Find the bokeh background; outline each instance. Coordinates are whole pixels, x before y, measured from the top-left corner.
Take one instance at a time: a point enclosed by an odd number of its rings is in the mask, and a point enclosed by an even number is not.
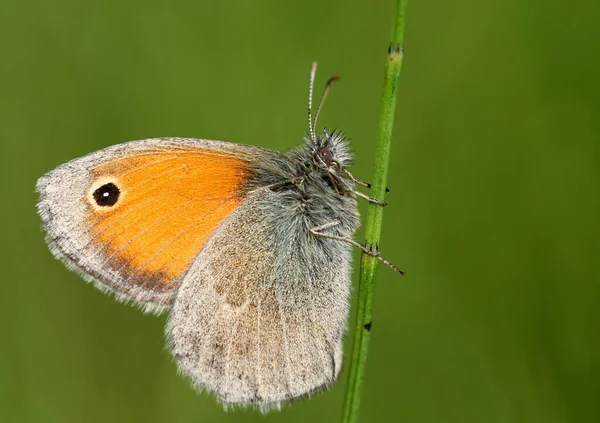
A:
[[[361,416],[363,422],[600,422],[600,279],[598,275],[600,224],[600,3],[592,1],[518,0],[410,0],[408,8],[405,66],[401,79],[382,250],[387,257],[407,271],[402,279],[386,268],[379,269],[371,344]],[[393,0],[218,1],[110,0],[3,1],[0,5],[0,186],[2,293],[0,297],[0,422],[332,422],[340,419],[348,365],[334,389],[266,416],[250,410],[224,412],[209,395],[195,393],[177,371],[163,344],[164,317],[148,316],[99,292],[52,258],[45,245],[36,212],[34,186],[38,177],[65,161],[122,141],[161,136],[204,137],[286,150],[298,144],[305,132],[308,71],[312,60],[320,61],[317,88],[333,73],[343,78],[330,95],[320,123],[345,130],[356,153],[355,174],[369,180]]]

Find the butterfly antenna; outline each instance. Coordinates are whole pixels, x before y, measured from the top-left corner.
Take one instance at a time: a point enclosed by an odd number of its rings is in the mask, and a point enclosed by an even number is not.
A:
[[[309,90],[308,116],[309,129],[311,140],[316,143],[316,138],[315,129],[313,125],[312,114],[312,102],[314,82],[317,68],[317,62],[313,62],[310,73]]]
[[[313,128],[316,130],[318,118],[323,105],[332,84],[340,80],[339,76],[334,76],[330,78],[329,79],[324,88],[313,122]]]

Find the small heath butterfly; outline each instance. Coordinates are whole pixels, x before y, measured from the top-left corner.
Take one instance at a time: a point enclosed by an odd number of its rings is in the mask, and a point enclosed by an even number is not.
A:
[[[372,250],[351,239],[359,224],[356,196],[386,205],[355,190],[355,184],[368,185],[354,178],[347,168],[352,163],[348,142],[340,132],[314,133],[317,117],[334,77],[328,81],[313,121],[311,109],[312,91],[317,63],[313,64],[310,75],[309,104],[309,135],[303,145],[286,153],[228,142],[183,138],[156,138],[115,145],[61,165],[38,180],[36,188],[40,196],[38,207],[51,252],[97,287],[153,313],[168,311],[167,344],[181,372],[188,376],[196,388],[212,392],[226,406],[253,406],[266,411],[334,384],[342,365],[342,343],[347,324],[351,283],[351,246],[355,246],[400,271]]]

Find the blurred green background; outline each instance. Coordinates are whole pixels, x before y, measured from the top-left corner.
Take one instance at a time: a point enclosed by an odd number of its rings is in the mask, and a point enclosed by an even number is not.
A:
[[[374,307],[374,325],[361,414],[362,422],[600,422],[600,279],[598,275],[600,224],[600,2],[523,0],[409,0],[405,60],[399,98],[382,247],[385,256],[407,271],[402,279],[386,268],[380,269]],[[161,136],[203,137],[284,149],[297,145],[305,132],[308,71],[312,60],[320,61],[316,92],[331,74],[342,75],[327,101],[320,123],[345,130],[356,153],[355,175],[369,180],[393,1],[179,1],[150,0],[86,2],[71,0],[16,2],[3,0],[0,6],[0,106],[2,249],[2,293],[0,297],[0,422],[336,422],[340,417],[348,365],[334,389],[267,416],[251,411],[224,412],[208,394],[196,394],[180,376],[163,343],[164,317],[148,316],[97,291],[51,257],[45,245],[35,207],[34,185],[38,177],[65,161],[122,141]]]

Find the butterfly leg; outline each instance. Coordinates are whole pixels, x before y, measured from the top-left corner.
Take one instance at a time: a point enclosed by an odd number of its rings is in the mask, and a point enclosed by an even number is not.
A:
[[[374,203],[383,206],[387,206],[387,202],[374,198],[355,190],[354,193],[354,194],[367,200],[372,203]]]
[[[343,168],[343,170],[353,182],[359,185],[364,187],[371,188],[371,184],[369,183],[358,179],[351,173],[345,168]],[[386,187],[386,193],[388,193],[390,192],[389,188]]]
[[[315,235],[320,237],[342,241],[350,244],[358,248],[365,253],[376,258],[396,272],[402,275],[405,273],[380,255],[379,247],[376,245],[374,249],[372,243],[368,248],[349,237],[335,235],[324,233],[323,231],[339,225],[341,224],[341,220],[337,219],[327,223],[310,229],[310,232]]]

